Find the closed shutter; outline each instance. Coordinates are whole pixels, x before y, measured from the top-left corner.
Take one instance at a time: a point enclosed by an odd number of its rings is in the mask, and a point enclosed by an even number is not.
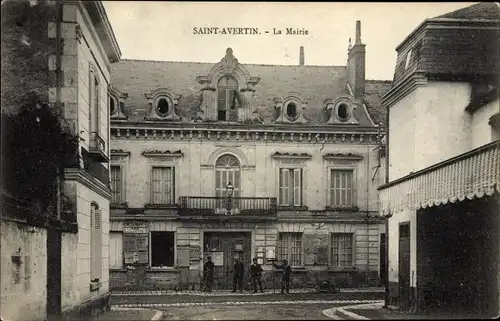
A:
[[[109,261],[110,265],[109,267],[113,269],[118,269],[123,268],[123,234],[114,232],[116,233],[111,232],[110,235],[110,251],[109,249],[110,256]]]
[[[302,170],[300,169],[294,169],[293,172],[293,205],[296,206],[301,206],[301,196],[302,176]]]
[[[92,204],[91,209],[90,217],[91,217],[90,223],[91,229],[90,233],[91,239],[91,280],[101,279],[102,261],[102,210],[98,209],[96,205]]]

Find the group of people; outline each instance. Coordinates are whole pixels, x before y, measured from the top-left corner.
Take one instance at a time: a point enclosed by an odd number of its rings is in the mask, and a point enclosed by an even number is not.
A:
[[[237,288],[240,292],[243,292],[243,283],[245,272],[244,263],[238,258],[236,258],[233,269],[233,292],[236,292]],[[257,258],[253,258],[253,263],[250,268],[250,274],[253,293],[257,293],[257,285],[258,285],[261,293],[263,293],[262,280],[261,281],[263,269],[259,263],[258,264]],[[287,260],[283,260],[281,265],[273,264],[275,268],[282,270],[281,285],[281,294],[289,293],[290,283],[290,279],[292,271],[291,267],[288,264]],[[215,266],[209,255],[203,269],[204,275],[204,285],[205,291],[210,293],[212,290],[214,275],[214,270]]]

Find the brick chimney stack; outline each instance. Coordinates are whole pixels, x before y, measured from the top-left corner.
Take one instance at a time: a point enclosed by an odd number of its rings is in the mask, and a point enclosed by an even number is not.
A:
[[[305,63],[304,48],[302,45],[300,48],[299,62],[299,66],[304,66]]]
[[[351,88],[356,99],[357,98],[362,98],[365,93],[365,50],[365,46],[361,40],[361,22],[356,20],[356,26],[355,43],[350,49],[348,53],[347,69],[348,73],[348,81]]]

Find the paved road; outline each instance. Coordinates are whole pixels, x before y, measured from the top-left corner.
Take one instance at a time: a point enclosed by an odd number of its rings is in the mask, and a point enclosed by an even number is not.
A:
[[[171,307],[167,309],[160,308],[163,312],[163,320],[333,320],[325,315],[321,312],[336,305],[329,304],[316,304],[274,305],[259,305],[256,301],[255,304],[247,305],[224,305],[220,304],[207,306]]]
[[[159,305],[179,303],[206,303],[227,302],[247,302],[251,301],[255,302],[276,301],[299,301],[310,300],[321,301],[362,300],[384,300],[384,293],[334,293],[336,294],[322,293],[289,294],[287,295],[275,294],[271,294],[251,296],[253,295],[235,296],[205,296],[183,295],[145,296],[111,296],[111,304],[117,306],[123,306],[127,305],[131,307],[138,305],[145,305],[145,307],[152,305]]]

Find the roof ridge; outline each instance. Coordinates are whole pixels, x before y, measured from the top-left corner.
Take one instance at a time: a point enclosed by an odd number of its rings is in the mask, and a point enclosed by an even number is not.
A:
[[[181,63],[198,64],[216,65],[219,62],[207,62],[187,61],[183,61],[163,60],[141,59],[129,59],[121,58],[120,62],[126,61],[139,62],[146,62],[169,63]],[[335,65],[305,65],[301,66],[297,65],[273,64],[263,64],[247,63],[243,63],[239,63],[246,66],[262,66],[271,67],[275,66],[284,67],[302,67],[300,68],[309,67],[322,67],[343,68],[347,68],[347,66]]]

